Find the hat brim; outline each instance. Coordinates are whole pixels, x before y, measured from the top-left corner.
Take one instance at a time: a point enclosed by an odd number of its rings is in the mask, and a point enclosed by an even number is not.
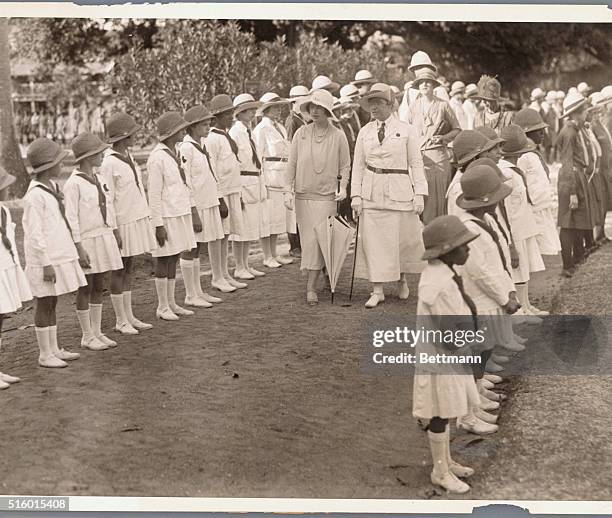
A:
[[[524,148],[515,151],[509,152],[502,151],[503,156],[515,156],[530,152],[537,150],[537,147],[534,142],[530,144],[527,144]]]
[[[202,122],[207,121],[212,121],[215,117],[214,115],[210,114],[210,115],[202,117],[200,117],[197,119],[193,121],[188,121],[188,126],[186,127],[189,127]]]
[[[510,98],[501,97],[501,96],[497,98],[482,96],[477,94],[477,93],[471,97],[473,97],[473,98],[486,101],[495,102],[501,103],[510,102]]]
[[[435,78],[424,77],[422,78],[416,78],[413,82],[411,88],[416,89],[418,89],[420,84],[421,83],[425,81],[430,81],[434,83],[438,86],[442,86],[442,84],[439,80]]]
[[[383,92],[375,91],[377,92],[370,92],[361,97],[358,102],[359,106],[365,110],[365,111],[370,112],[369,103],[370,99],[382,99],[392,104],[395,97],[395,93],[392,93],[392,97],[390,101]]]
[[[350,85],[351,84],[358,86],[364,84],[373,84],[377,82],[376,79],[372,78],[370,78],[368,79],[357,80],[351,81]]]
[[[475,158],[481,154],[491,150],[497,145],[502,143],[505,141],[500,138],[496,138],[485,143],[485,146],[481,149],[475,150],[467,155],[456,161],[457,165],[462,166],[471,160]]]
[[[535,125],[524,128],[523,129],[524,132],[527,133],[548,128],[549,126],[547,123],[543,122],[536,124]]]
[[[101,143],[98,147],[91,150],[79,156],[75,156],[75,162],[79,162],[85,159],[103,152],[104,151],[109,148],[110,148],[110,145],[106,143]]]
[[[564,112],[561,117],[565,118],[579,109],[588,104],[588,99],[584,98],[583,100],[573,106],[567,111]]]
[[[233,105],[229,106],[230,105],[225,105],[227,106],[222,107],[211,112],[214,117],[231,111],[233,113],[234,109]]]
[[[412,65],[408,67],[408,70],[414,72],[419,69],[424,68],[428,68],[432,70],[436,73],[437,73],[438,69],[436,65],[432,64],[421,64],[417,65]]]
[[[435,259],[441,256],[451,252],[461,246],[465,245],[478,238],[479,235],[468,230],[467,230],[455,238],[455,239],[450,246],[446,247],[434,247],[430,249],[426,249],[422,257],[423,260]]]
[[[317,90],[326,90],[331,93],[335,93],[337,91],[341,88],[340,84],[333,81],[332,82],[325,86],[326,87],[315,88],[311,88],[310,93],[312,93]]]
[[[178,125],[174,128],[173,128],[164,134],[159,134],[158,138],[161,142],[171,137],[180,131],[186,128],[192,124],[192,123],[185,121],[185,122]]]
[[[309,114],[309,110],[311,105],[319,106],[325,110],[329,118],[336,121],[338,120],[333,112],[333,107],[331,112],[327,106],[320,103],[315,102],[311,98],[303,103],[300,107],[300,111],[304,114]]]
[[[128,138],[136,133],[142,129],[142,126],[138,125],[137,125],[132,128],[126,133],[107,138],[106,141],[110,144],[112,144],[121,140]]]
[[[15,182],[17,178],[13,175],[8,173],[6,175],[0,178],[0,191],[1,191],[7,188]]]
[[[451,90],[449,94],[450,97],[461,93],[465,95],[465,89],[459,89],[457,90]]]
[[[456,204],[461,208],[467,210],[495,205],[512,193],[512,188],[508,185],[504,183],[501,183],[499,189],[492,194],[486,200],[474,200],[466,199],[462,192],[457,199]]]
[[[239,105],[234,108],[234,115],[236,115],[244,111],[254,109],[256,110],[260,108],[262,104],[260,101],[249,101]]]
[[[54,167],[68,157],[69,152],[65,150],[61,150],[59,154],[50,162],[39,166],[35,168],[32,168],[31,174],[38,174],[46,171]]]
[[[283,106],[291,103],[292,102],[288,99],[281,99],[273,101],[262,103],[257,110],[257,113],[260,115],[264,114],[266,110],[272,107],[279,106]]]

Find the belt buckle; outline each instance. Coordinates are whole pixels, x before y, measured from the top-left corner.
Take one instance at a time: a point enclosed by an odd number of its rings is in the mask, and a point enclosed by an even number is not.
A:
[[[383,168],[377,167],[375,167],[374,170],[375,173],[378,174],[383,174]]]

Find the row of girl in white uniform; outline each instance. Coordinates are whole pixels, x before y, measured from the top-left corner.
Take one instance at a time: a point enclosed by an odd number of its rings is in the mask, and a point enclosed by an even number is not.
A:
[[[116,112],[107,123],[107,144],[91,133],[79,134],[71,144],[77,166],[60,192],[57,182],[66,153],[53,141],[42,138],[33,142],[26,151],[32,178],[24,199],[24,232],[25,274],[18,259],[13,223],[7,209],[2,206],[2,246],[0,250],[1,315],[16,311],[24,301],[36,298],[35,329],[40,352],[38,362],[42,367],[59,368],[80,356],[58,345],[55,309],[58,296],[77,291],[76,310],[82,333],[81,346],[97,352],[118,345],[102,332],[102,295],[106,279],[110,275],[111,302],[116,316],[115,331],[130,336],[154,327],[133,315],[130,282],[135,257],[149,252],[156,259],[155,284],[158,302],[156,316],[172,322],[195,312],[177,304],[175,297],[176,270],[179,259],[186,290],[185,307],[211,307],[222,299],[202,291],[199,254],[202,243],[208,246],[212,275],[211,286],[224,294],[248,286],[242,281],[265,275],[248,264],[249,241],[261,240],[266,268],[276,268],[293,261],[278,254],[277,235],[294,229],[282,173],[289,149],[285,129],[273,118],[284,101],[272,93],[258,102],[246,93],[233,100],[225,94],[214,97],[209,108],[197,105],[185,113],[165,112],[157,121],[158,142],[148,158],[146,193],[141,172],[129,152],[133,137],[140,129],[131,115]],[[232,277],[228,269],[228,240],[233,240],[236,268]],[[0,374],[0,389],[20,380]],[[5,191],[15,178],[3,172],[0,185]],[[264,118],[251,134],[250,124],[258,111]]]

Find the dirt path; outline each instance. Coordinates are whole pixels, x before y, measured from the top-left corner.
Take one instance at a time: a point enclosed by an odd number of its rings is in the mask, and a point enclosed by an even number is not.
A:
[[[396,377],[366,377],[359,372],[359,345],[362,320],[373,315],[399,315],[415,313],[415,297],[400,302],[391,286],[385,306],[369,311],[362,307],[369,291],[367,282],[357,281],[353,306],[344,306],[348,289],[348,269],[342,275],[337,304],[331,306],[327,294],[316,309],[304,305],[304,281],[296,264],[275,271],[251,283],[248,289],[224,296],[224,303],[175,323],[156,321],[154,330],[130,339],[121,337],[118,349],[98,353],[84,352],[82,359],[59,371],[35,367],[36,347],[33,330],[7,332],[2,368],[24,378],[21,384],[1,393],[2,433],[0,457],[11,470],[0,477],[0,493],[141,496],[207,496],[361,498],[436,498],[429,483],[430,458],[426,437],[411,418],[411,379]],[[515,437],[540,437],[524,412],[541,408],[530,400],[529,383],[511,378],[512,398],[503,410],[501,434],[467,445],[474,435],[455,435],[453,447],[478,470],[469,498],[518,498],[532,493],[532,480],[508,479],[507,468],[512,462],[532,467],[533,449],[508,446]],[[135,299],[137,315],[153,323],[155,303],[154,285],[143,265]],[[62,298],[59,308],[61,344],[74,348],[80,338],[71,297]],[[540,306],[548,309],[558,286],[558,264],[552,261],[546,273],[539,275],[531,287]],[[7,321],[8,328],[31,322],[32,314],[26,311]],[[571,452],[579,437],[568,433],[557,445]],[[110,329],[113,317],[109,299],[105,299],[103,328]],[[555,468],[556,476],[576,479],[561,461]],[[561,498],[553,489],[538,495]],[[599,494],[594,486],[592,493],[582,492],[580,499]],[[411,289],[415,294],[417,277],[411,278]],[[179,281],[177,301],[183,297],[182,285]]]

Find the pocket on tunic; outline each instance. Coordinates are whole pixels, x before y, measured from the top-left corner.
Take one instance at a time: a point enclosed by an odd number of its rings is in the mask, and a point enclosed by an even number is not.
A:
[[[388,188],[389,198],[394,201],[407,202],[412,201],[414,197],[414,194],[409,175],[403,174],[390,174],[388,177]]]
[[[259,182],[248,185],[242,185],[242,199],[245,204],[252,204],[260,202],[261,198],[261,188]]]

